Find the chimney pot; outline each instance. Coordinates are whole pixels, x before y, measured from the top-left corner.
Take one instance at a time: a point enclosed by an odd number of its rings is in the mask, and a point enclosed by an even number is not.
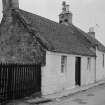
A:
[[[88,34],[92,37],[95,38],[95,36],[94,27],[90,27],[89,30]]]
[[[66,24],[64,25],[72,24],[72,14],[69,9],[70,5],[66,4],[66,2],[64,0],[62,3],[62,11],[59,16],[59,23]]]

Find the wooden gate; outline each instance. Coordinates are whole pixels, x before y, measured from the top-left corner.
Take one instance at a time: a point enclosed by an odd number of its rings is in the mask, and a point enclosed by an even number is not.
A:
[[[0,64],[0,98],[1,102],[3,100],[14,99],[24,97],[32,94],[33,93],[37,92],[41,92],[41,66],[39,63],[38,65],[32,64]]]

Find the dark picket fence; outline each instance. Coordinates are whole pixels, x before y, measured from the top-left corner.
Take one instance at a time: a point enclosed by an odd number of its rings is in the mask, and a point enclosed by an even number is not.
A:
[[[39,64],[35,65],[37,64],[0,64],[0,100],[1,102],[7,100],[20,98],[33,94],[31,93],[40,92],[41,90],[41,65]]]

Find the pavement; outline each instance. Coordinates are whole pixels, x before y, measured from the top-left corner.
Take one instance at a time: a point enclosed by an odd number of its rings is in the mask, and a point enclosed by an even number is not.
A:
[[[44,104],[41,103],[37,105],[105,105],[105,84],[102,84],[95,87],[91,88],[88,89],[88,90],[77,93],[73,95],[71,95],[64,97],[58,98],[58,99],[48,103],[42,103]]]
[[[63,91],[64,92],[61,92],[49,95],[43,96],[45,98],[53,99],[63,97],[70,95],[72,95],[82,91],[84,91],[93,87],[95,87],[102,84],[105,84],[105,80],[100,80],[102,81],[98,81],[92,84],[87,85],[79,87],[79,86],[76,87],[72,89]]]
[[[74,95],[75,94],[80,93],[87,90],[92,88],[95,87],[99,86],[100,85],[105,84],[105,80],[101,80],[103,81],[99,81],[93,84],[91,84],[87,86],[83,86],[74,88],[75,89],[66,90],[62,92],[54,94],[44,96],[40,97],[35,98],[37,97],[28,97],[21,100],[14,100],[8,103],[7,105],[33,105],[45,103],[52,102],[56,100],[57,101],[59,101],[59,99]]]

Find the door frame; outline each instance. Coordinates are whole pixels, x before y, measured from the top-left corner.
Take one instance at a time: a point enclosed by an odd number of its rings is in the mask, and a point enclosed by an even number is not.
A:
[[[80,86],[81,86],[81,57],[76,57],[75,60],[75,85]]]

